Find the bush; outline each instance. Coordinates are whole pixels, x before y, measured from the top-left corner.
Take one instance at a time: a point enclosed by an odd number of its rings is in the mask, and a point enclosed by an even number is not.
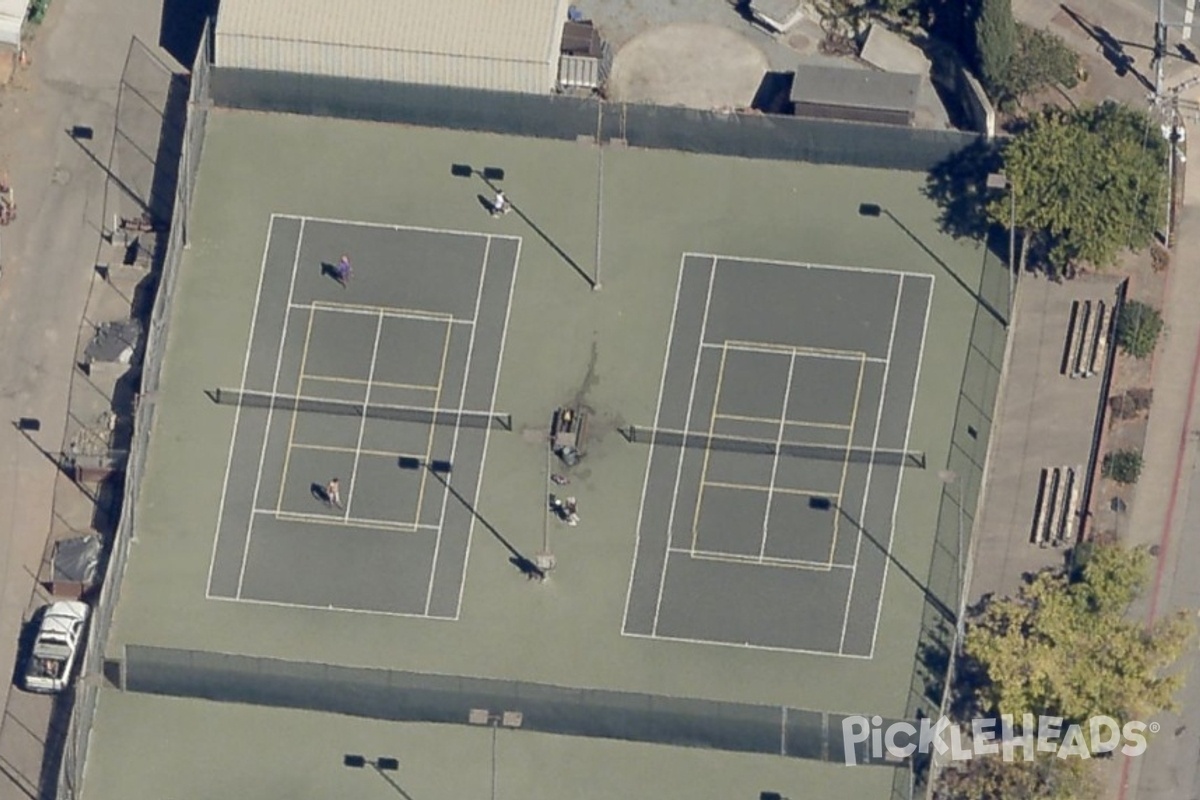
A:
[[[1123,484],[1132,484],[1137,482],[1143,463],[1141,453],[1135,450],[1128,449],[1110,452],[1106,455],[1102,463],[1102,476]]]
[[[1162,330],[1163,324],[1160,312],[1151,306],[1135,301],[1128,301],[1122,307],[1117,323],[1117,341],[1121,348],[1130,355],[1139,359],[1147,358],[1153,353]]]
[[[40,24],[44,19],[47,12],[50,0],[32,0],[29,6],[28,13],[28,18],[31,23]]]

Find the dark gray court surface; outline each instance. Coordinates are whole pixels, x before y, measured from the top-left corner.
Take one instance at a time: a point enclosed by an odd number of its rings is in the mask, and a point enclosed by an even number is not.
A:
[[[664,437],[710,435],[759,442],[776,453],[751,453],[654,442],[648,464],[624,624],[625,635],[868,657],[872,654],[903,465],[871,454],[909,451],[908,434],[933,282],[930,275],[746,261],[707,255],[686,255],[682,261],[674,316],[654,427]],[[826,445],[826,456],[782,454],[789,444]]]
[[[457,617],[473,517],[467,504],[475,504],[490,429],[239,405],[228,410],[236,419],[208,587],[210,597],[447,618]],[[368,406],[396,406],[492,413],[518,257],[518,238],[274,216],[270,225],[242,390],[345,401]],[[349,255],[355,271],[347,289],[327,274],[343,252]],[[340,478],[342,510],[322,501],[321,489],[332,477]],[[448,462],[452,469],[443,475],[427,468],[433,462]]]

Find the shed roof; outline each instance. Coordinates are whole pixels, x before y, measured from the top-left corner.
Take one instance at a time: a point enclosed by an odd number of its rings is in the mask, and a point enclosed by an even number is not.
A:
[[[216,26],[217,35],[295,41],[352,47],[516,61],[544,61],[556,55],[565,16],[565,0],[351,0],[331,4],[328,0],[222,0]]]
[[[802,65],[796,69],[791,96],[792,103],[813,103],[832,106],[894,110],[912,112],[918,105],[921,76],[917,75],[832,67],[822,67]]]

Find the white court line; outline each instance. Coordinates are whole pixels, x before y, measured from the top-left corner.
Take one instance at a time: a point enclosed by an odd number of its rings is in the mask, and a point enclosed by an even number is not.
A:
[[[820,561],[803,559],[748,555],[709,550],[692,550],[674,547],[669,551],[676,554],[687,555],[695,560],[730,563],[758,567],[770,567],[807,570],[813,572],[829,572],[835,569],[852,569],[852,565],[835,563],[831,561]]]
[[[729,261],[753,264],[774,265],[797,267],[813,270],[848,272],[857,272],[895,276],[906,276],[924,278],[931,277],[926,273],[868,267],[818,264],[807,262],[799,262],[775,259],[724,255],[711,253],[687,252],[684,257],[690,256],[713,259],[720,261]]]
[[[635,543],[622,621],[622,633],[624,634],[627,624],[633,584],[637,569],[640,544],[640,535],[644,512],[644,507],[648,490],[648,483],[656,447],[650,447],[644,477],[642,494],[635,525]],[[667,334],[666,345],[654,418],[654,427],[656,431],[659,425],[668,367],[673,339],[686,258],[681,258],[677,280],[677,285]],[[670,545],[670,533],[668,530],[667,538],[668,548]]]
[[[1182,38],[1186,41],[1191,39],[1193,26],[1196,0],[1185,0],[1185,9],[1182,33]]]
[[[748,643],[739,643],[655,634],[642,634],[622,632],[622,636],[639,639],[676,642],[688,644],[713,646],[755,651],[792,653],[822,656],[841,659],[858,660],[866,660],[866,656],[850,655],[836,652],[801,648],[791,648],[775,646],[755,645]]]
[[[862,542],[865,535],[865,512],[869,500],[873,470],[875,462],[874,453],[877,447],[883,411],[885,406],[892,353],[903,289],[903,275],[898,280],[895,304],[887,348],[888,362],[884,368],[871,449],[872,457],[868,464],[862,503],[860,507],[859,518],[855,523],[858,528],[850,582],[846,598],[842,629],[839,645],[839,653],[843,650],[854,593],[854,589]],[[890,555],[890,550],[884,554],[885,562]]]
[[[667,569],[669,562],[669,553],[683,465],[686,453],[681,448],[676,470],[675,482],[671,500],[671,508],[668,519],[666,542],[661,570],[651,634],[655,635],[657,630]],[[709,267],[710,273],[706,298],[696,351],[696,356],[684,424],[684,430],[690,430],[696,388],[703,350],[700,346],[704,341],[715,281],[717,261],[712,260]]]
[[[341,528],[351,527],[380,530],[398,531],[412,533],[421,530],[436,530],[436,526],[372,518],[357,517],[345,518],[340,515],[309,512],[293,512],[264,508],[255,508],[252,513],[256,516],[269,516],[277,520],[309,523]]]
[[[422,619],[451,622],[456,619],[432,615],[367,609],[351,608],[331,605],[319,605],[266,600],[251,598],[239,598],[220,596],[214,596],[209,599],[227,602],[269,606],[274,607],[337,612]]]
[[[843,423],[815,422],[782,418],[755,417],[753,416],[722,413],[715,415],[716,419],[730,420],[737,422],[747,422],[753,424],[776,425],[839,430],[850,429],[850,425]]]
[[[278,489],[276,507],[277,511],[282,511],[282,505],[285,494],[291,455],[295,439],[295,432],[299,417],[299,410],[292,408],[284,459],[280,476],[280,484]],[[296,395],[302,395],[305,376],[305,372],[315,317],[315,313],[310,310],[308,317],[296,391]]]
[[[699,539],[699,528],[706,488],[709,484],[707,477],[711,461],[712,449],[705,449],[691,526],[691,550],[695,550]],[[711,437],[715,433],[717,414],[720,405],[727,359],[727,351],[722,348],[721,359],[718,369],[716,385],[714,389],[708,432]],[[680,466],[685,455],[681,453],[680,459]],[[670,540],[668,540],[668,552],[670,552]]]
[[[471,331],[463,374],[458,407],[459,413],[463,411],[465,404],[465,398],[469,384],[469,373],[478,329],[475,324],[478,320],[492,239],[488,237],[485,241],[485,246],[473,314]],[[452,475],[446,478],[447,486],[443,488],[439,522],[431,563],[424,613],[428,614],[433,592],[447,505],[450,493],[449,484],[453,479]],[[453,467],[455,459],[461,426],[455,424],[449,459]],[[481,463],[477,480],[477,489],[483,478],[483,467]],[[471,512],[472,524],[475,516],[476,505]]]
[[[703,485],[707,487],[756,492],[766,492],[770,491],[769,487],[751,484],[744,484],[721,481],[705,481]],[[840,494],[824,491],[787,488],[776,486],[773,491],[782,494],[790,494],[828,498],[832,498],[836,501],[840,501]]]
[[[356,484],[356,479],[362,453],[362,444],[368,417],[367,413],[363,413],[360,420],[360,427],[358,432],[352,469],[349,484],[347,488],[347,497],[344,516],[344,520],[349,520]],[[378,315],[377,323],[368,375],[368,380],[363,401],[364,410],[369,408],[372,388],[372,381],[376,366],[384,319],[384,315]]]
[[[214,537],[206,588],[206,597],[211,597],[212,580],[216,554],[220,536],[220,532],[229,484],[232,463],[237,437],[241,406],[235,409],[233,428],[231,435],[224,482],[218,507],[216,529]],[[274,215],[269,220],[260,266],[260,272],[256,290],[254,308],[239,387],[241,391],[245,391],[249,365],[260,306],[261,297],[274,222]]]
[[[885,593],[892,544],[896,533],[896,521],[901,490],[905,470],[900,469],[892,510],[891,525],[887,545],[887,553],[889,557],[885,558],[883,576],[882,576],[869,657],[873,657]],[[910,406],[903,447],[907,452],[912,428],[912,420],[915,409],[918,385],[920,377],[929,319],[933,296],[935,276],[929,275],[929,294],[926,304],[921,341],[910,396]]]
[[[868,356],[864,351],[828,349],[789,345],[778,343],[728,340],[720,344],[714,343],[704,343],[704,348],[731,350],[737,352],[744,352],[771,355],[781,355],[792,354],[799,357],[818,359],[859,361],[863,359],[883,364],[886,359]]]
[[[302,381],[336,383],[354,385],[365,385],[369,381],[362,379],[321,375],[302,372],[300,376]],[[379,388],[398,389],[425,392],[436,392],[439,387],[428,385],[374,380],[370,382],[374,387]]]
[[[842,470],[836,499],[837,509],[841,509],[841,501],[845,494],[845,488],[848,475],[850,462],[849,458],[854,446],[854,436],[861,399],[861,394],[865,372],[865,361],[860,361],[854,397],[851,406],[851,418],[848,428],[846,444],[846,456],[842,466]],[[840,533],[840,525],[841,513],[835,513],[832,518],[833,522],[832,527],[829,559],[833,559],[837,546]],[[873,450],[872,457],[874,458],[876,454]]]
[[[784,421],[787,416],[791,385],[794,377],[795,355],[794,353],[790,356],[784,394],[781,419],[779,425],[769,482],[763,520],[758,558],[761,562],[765,555],[771,511],[771,507],[773,498],[785,427]]]
[[[473,321],[459,318],[440,312],[384,306],[348,304],[317,300],[309,303],[290,303],[290,308],[374,317],[381,315],[392,318],[413,320],[421,322],[428,322],[473,325]]]
[[[506,343],[512,303],[520,260],[521,244],[522,240],[517,238],[517,246],[514,258],[503,328],[501,333],[500,346],[497,362],[489,411],[494,415]],[[460,585],[454,618],[458,620],[461,609],[466,580],[466,576],[472,544],[476,518],[473,514],[468,529],[467,543],[460,578]],[[473,506],[478,507],[484,475],[491,428],[485,430],[480,462],[480,472],[473,501]]]
[[[272,394],[276,394],[278,390],[290,313],[290,307],[293,296],[304,233],[304,223],[302,220],[297,236],[287,301],[280,333],[277,354],[277,360],[272,387]],[[272,405],[267,411],[266,423],[251,503],[257,506],[262,478],[262,473],[271,430],[271,425],[274,409]],[[244,581],[244,577],[253,528],[253,514],[247,524],[246,539],[244,545],[240,568],[236,595],[240,596]]]
[[[392,450],[380,450],[322,445],[305,443],[295,443],[292,448],[318,451],[344,453],[359,453],[365,456],[375,456],[389,458],[422,458],[423,456],[419,454],[402,453]]]
[[[405,230],[429,233],[442,233],[474,238],[520,240],[520,236],[512,235],[493,234],[484,232],[408,225],[401,225],[389,223],[380,223],[365,221],[279,213],[274,216],[322,223],[343,225],[351,227],[363,227],[383,229],[389,229],[397,231]]]
[[[431,406],[436,409],[440,409],[442,391],[444,386],[446,367],[450,343],[452,338],[453,328],[450,324],[444,327],[443,350],[440,365],[437,389]],[[428,479],[429,469],[422,469],[417,494],[417,504],[415,516],[415,521],[419,522],[424,504],[424,494]],[[423,462],[427,463],[433,456],[433,445],[437,429],[437,425],[429,425]]]

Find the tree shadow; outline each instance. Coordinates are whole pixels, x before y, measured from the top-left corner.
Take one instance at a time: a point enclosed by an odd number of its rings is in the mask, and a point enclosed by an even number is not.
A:
[[[995,146],[981,139],[951,155],[934,166],[927,177],[923,194],[938,205],[940,211],[938,222],[940,230],[954,238],[985,239],[993,226],[986,210],[989,200],[995,196],[986,186],[988,175],[1001,170],[1003,163],[1000,152]]]

